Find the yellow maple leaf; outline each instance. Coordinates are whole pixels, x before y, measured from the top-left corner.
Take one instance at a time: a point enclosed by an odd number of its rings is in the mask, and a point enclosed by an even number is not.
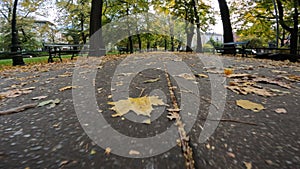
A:
[[[125,115],[126,114],[131,110],[137,114],[138,115],[143,115],[149,117],[151,116],[151,113],[153,109],[152,105],[153,106],[166,105],[162,100],[157,97],[159,96],[143,96],[145,97],[133,98],[129,98],[126,100],[120,100],[116,102],[108,102],[109,105],[113,105],[114,106],[110,109],[116,112],[116,114],[113,114],[112,117],[116,117]]]

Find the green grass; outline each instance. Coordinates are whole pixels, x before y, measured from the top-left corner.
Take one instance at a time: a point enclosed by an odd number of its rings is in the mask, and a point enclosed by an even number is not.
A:
[[[41,57],[25,58],[23,59],[25,63],[26,64],[30,65],[32,64],[43,63],[47,63],[48,61],[48,56],[43,56]],[[1,70],[8,66],[12,66],[12,59],[2,59],[4,60],[0,60],[0,70]],[[66,55],[62,56],[63,60],[65,57],[66,59],[70,59],[71,57],[71,55]],[[58,58],[54,58],[54,61],[59,60]]]

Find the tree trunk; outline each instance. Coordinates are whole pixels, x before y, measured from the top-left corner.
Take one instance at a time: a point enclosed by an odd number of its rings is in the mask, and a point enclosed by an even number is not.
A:
[[[283,18],[284,14],[283,7],[281,0],[276,0],[277,2],[279,17],[279,22],[283,29],[287,30],[291,34],[290,45],[290,54],[297,54],[297,50],[298,36],[298,22],[299,24],[298,17],[299,13],[298,12],[298,0],[295,0],[293,1],[294,5],[294,12],[293,19],[294,24],[293,28],[291,28],[287,25],[286,24]]]
[[[187,52],[191,52],[193,51],[191,47],[192,43],[192,41],[194,34],[194,25],[190,25],[190,23],[187,23],[186,33],[187,35],[186,51]]]
[[[89,56],[104,56],[106,52],[105,50],[105,46],[103,41],[102,30],[101,31],[102,25],[102,14],[103,4],[103,0],[92,0],[91,14],[90,17],[90,47]]]
[[[196,22],[197,28],[196,33],[197,31],[197,40],[196,53],[200,53],[203,52],[202,42],[201,40],[200,25],[200,20],[199,15],[197,9],[197,4],[195,0],[192,0],[192,3],[194,11]]]
[[[139,52],[142,52],[142,42],[140,34],[137,34],[138,44],[139,48]]]
[[[166,52],[168,50],[167,37],[166,35],[164,38],[164,48]]]
[[[20,53],[20,48],[18,38],[18,33],[17,26],[16,15],[18,0],[16,0],[14,1],[13,10],[11,25],[11,27],[12,33],[11,31],[12,36],[11,43],[11,50],[12,56],[13,66],[20,65],[25,65],[24,61],[23,60],[22,54],[18,53],[19,51]]]
[[[171,35],[171,51],[174,52],[175,51],[174,40],[174,35]]]
[[[232,29],[230,18],[230,15],[228,6],[226,0],[218,0],[219,4],[219,5],[221,16],[223,27],[223,35],[224,43],[231,42],[233,42],[234,41]],[[234,48],[231,50],[227,50],[223,52],[226,54],[231,54],[235,53],[234,45],[229,45],[225,47]]]

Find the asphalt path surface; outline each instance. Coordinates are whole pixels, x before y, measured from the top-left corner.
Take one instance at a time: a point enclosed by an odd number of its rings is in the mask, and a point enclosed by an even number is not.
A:
[[[74,97],[82,97],[73,94],[71,90],[81,90],[79,85],[63,89],[61,88],[74,85],[74,71],[76,67],[75,62],[59,63],[44,65],[31,66],[14,70],[7,70],[0,73],[0,92],[12,91],[17,89],[26,90],[20,96],[8,97],[2,97],[0,101],[0,112],[23,105],[58,99],[59,103],[53,105],[49,104],[7,115],[0,115],[0,168],[6,169],[23,168],[91,168],[166,169],[164,168],[179,169],[185,168],[185,160],[181,147],[178,143],[179,135],[175,132],[171,139],[161,137],[161,141],[150,146],[147,141],[138,145],[133,141],[130,149],[123,139],[116,136],[117,142],[109,141],[114,135],[100,134],[109,127],[130,138],[142,138],[154,137],[175,126],[174,122],[167,118],[168,113],[171,103],[164,67],[156,69],[149,69],[146,65],[165,63],[164,59],[153,60],[153,64],[146,58],[156,56],[162,58],[171,54],[157,53],[150,53],[126,57],[135,57],[124,64],[123,62],[126,56],[101,58],[97,68],[91,68],[97,72],[91,91],[94,93],[99,112],[109,125],[103,125],[96,140],[91,139],[84,128],[94,123],[87,124],[81,123],[74,108]],[[254,168],[272,169],[276,168],[281,169],[289,168],[294,169],[300,168],[300,145],[299,128],[300,118],[299,114],[300,84],[299,78],[289,79],[285,77],[300,77],[300,64],[286,61],[275,61],[259,59],[208,55],[182,54],[176,54],[176,59],[170,61],[175,63],[180,62],[188,66],[195,77],[182,74],[171,78],[178,104],[184,103],[187,109],[197,107],[199,112],[189,112],[187,121],[182,120],[186,124],[185,131],[190,126],[188,133],[190,146],[193,150],[193,156],[195,163],[195,168],[245,168],[250,165]],[[241,95],[224,88],[227,93],[221,119],[207,119],[212,98],[213,80],[203,75],[218,75],[222,80],[221,86],[228,85],[232,79],[224,77],[224,69],[234,69],[234,74],[245,73],[261,77],[266,77],[290,85],[289,89],[275,84],[265,83],[258,83],[261,87],[272,88],[276,96],[266,97],[253,94]],[[114,112],[108,102],[114,101],[114,96],[123,91],[116,89],[128,85],[128,95],[133,98],[145,96],[158,95],[169,106],[154,106],[154,111],[160,115],[151,115],[151,124],[144,124],[145,117],[138,116],[131,111],[124,117],[111,117]],[[256,112],[238,107],[235,102],[240,99],[247,100],[264,105],[264,110]],[[204,125],[209,120],[218,122],[218,126],[205,142],[199,142],[199,135],[205,130]],[[199,94],[188,91],[189,86],[181,87],[180,78],[198,87]],[[204,64],[202,58],[211,57],[211,62],[220,61],[224,67],[220,70],[212,65]],[[200,103],[195,105],[192,98],[187,101],[183,100],[183,93],[188,93],[188,96],[196,95]],[[96,143],[100,140],[120,145],[102,146]],[[158,150],[163,152],[154,156],[143,157],[144,154],[150,154]],[[82,96],[88,103],[93,101],[93,96]],[[126,72],[118,72],[121,65],[127,65]],[[275,111],[279,108],[285,109],[287,113],[279,113]],[[141,71],[135,71],[144,63],[145,69]],[[181,68],[176,66],[167,69],[176,71]],[[47,98],[40,97],[38,101],[31,99],[39,96],[47,96]],[[136,151],[135,146],[146,147]],[[125,80],[132,74],[134,75],[131,80]],[[112,83],[113,77],[117,77],[115,83]],[[148,62],[137,62],[144,59]],[[93,131],[97,134],[98,128]],[[82,74],[89,72],[76,72]],[[170,147],[166,151],[164,147]]]

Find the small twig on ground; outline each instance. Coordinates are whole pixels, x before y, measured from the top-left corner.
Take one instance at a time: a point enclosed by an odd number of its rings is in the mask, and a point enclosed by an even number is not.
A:
[[[174,86],[173,88],[168,72],[167,74],[167,70],[165,70],[165,74],[169,90],[170,94],[170,97],[172,102],[172,106],[173,106],[170,112],[169,113],[169,117],[171,117],[171,119],[175,119],[175,123],[178,129],[178,131],[180,139],[180,143],[185,160],[185,164],[187,169],[195,169],[192,149],[189,144],[190,139],[189,138],[184,128],[184,124],[182,120],[178,110],[180,110],[176,97],[174,93]]]
[[[219,119],[221,120],[215,119],[211,119],[201,118],[201,120],[217,121],[224,122],[229,122],[240,123],[245,124],[258,126],[258,124],[251,122],[243,121],[235,119]]]
[[[0,116],[3,115],[7,115],[15,113],[18,113],[23,111],[27,109],[33,108],[37,106],[37,103],[30,103],[32,104],[28,104],[17,107],[2,111],[0,111]]]

